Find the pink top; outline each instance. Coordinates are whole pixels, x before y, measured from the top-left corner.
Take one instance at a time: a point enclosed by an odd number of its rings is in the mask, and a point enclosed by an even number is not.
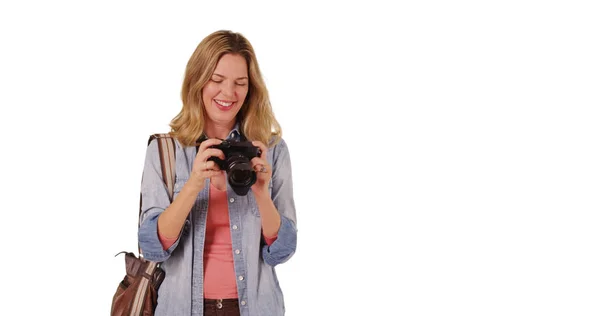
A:
[[[209,197],[204,255],[204,297],[208,299],[238,298],[236,279],[233,260],[233,254],[231,236],[229,226],[229,214],[227,200],[227,192],[218,190],[211,184],[209,192]],[[165,238],[159,233],[159,238],[165,250],[169,248],[178,238]],[[271,238],[264,237],[267,244],[270,245],[277,239],[277,235]]]

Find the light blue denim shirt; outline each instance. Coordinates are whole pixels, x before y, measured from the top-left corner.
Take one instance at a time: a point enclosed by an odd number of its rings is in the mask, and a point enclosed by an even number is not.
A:
[[[290,157],[286,143],[282,139],[278,144],[268,149],[267,156],[273,171],[269,187],[272,199],[281,216],[281,223],[277,239],[269,246],[263,241],[260,214],[251,189],[246,196],[238,196],[227,184],[227,191],[232,242],[232,252],[238,292],[238,300],[242,316],[273,316],[284,315],[285,311],[283,296],[274,267],[290,259],[295,254],[297,235],[295,206],[293,196],[292,175]],[[158,237],[157,230],[157,218],[170,204],[167,189],[163,183],[157,141],[153,140],[148,146],[143,173],[141,189],[142,197],[140,225],[138,236],[140,248],[145,258],[152,261],[162,262],[162,267],[165,271],[165,278],[159,289],[156,316],[176,316],[203,315],[203,257],[210,182],[206,180],[205,188],[198,195],[177,241],[168,249],[164,251]],[[196,146],[184,147],[176,140],[176,173],[174,191],[174,199],[189,178],[196,152]],[[228,139],[239,139],[238,125],[229,134]]]

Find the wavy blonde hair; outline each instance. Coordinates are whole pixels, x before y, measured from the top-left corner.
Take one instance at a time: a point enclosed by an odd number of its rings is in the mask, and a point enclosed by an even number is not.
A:
[[[245,58],[247,64],[249,77],[249,84],[247,96],[236,118],[240,124],[244,136],[250,140],[259,140],[269,147],[277,143],[281,138],[281,127],[275,117],[271,106],[267,88],[262,77],[254,50],[249,41],[242,34],[224,30],[220,30],[209,35],[201,41],[188,61],[182,86],[181,95],[183,105],[181,111],[170,123],[171,130],[170,134],[179,140],[183,146],[194,146],[204,130],[207,115],[202,99],[202,89],[210,79],[220,58],[226,54],[236,54]]]

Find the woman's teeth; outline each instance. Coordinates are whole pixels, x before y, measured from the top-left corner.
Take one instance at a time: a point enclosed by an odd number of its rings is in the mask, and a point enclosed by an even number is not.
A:
[[[234,103],[232,102],[227,102],[216,100],[215,101],[215,102],[222,106],[227,107],[231,106]]]

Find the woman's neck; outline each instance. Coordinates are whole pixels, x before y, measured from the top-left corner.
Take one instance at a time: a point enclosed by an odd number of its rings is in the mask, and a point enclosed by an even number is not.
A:
[[[226,124],[222,124],[210,121],[207,121],[205,127],[204,132],[208,138],[214,138],[225,139],[227,138],[229,133],[233,128],[235,125],[235,121],[230,122]]]

